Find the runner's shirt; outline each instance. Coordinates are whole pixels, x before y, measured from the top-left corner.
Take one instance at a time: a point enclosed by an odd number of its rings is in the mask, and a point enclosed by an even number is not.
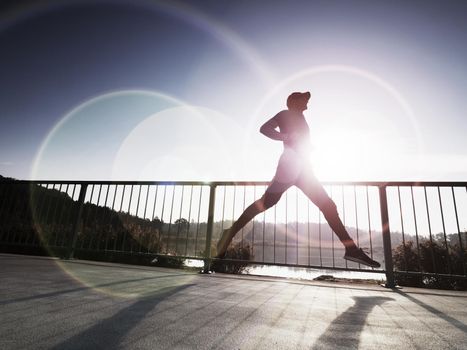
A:
[[[308,160],[311,149],[310,138],[310,130],[303,114],[299,112],[290,110],[283,110],[274,116],[273,118],[278,124],[280,132],[292,137],[283,142],[284,148],[284,152],[294,151],[298,157],[306,157]]]

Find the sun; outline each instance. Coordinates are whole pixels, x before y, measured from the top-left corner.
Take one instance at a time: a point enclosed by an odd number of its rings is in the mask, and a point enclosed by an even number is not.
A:
[[[328,181],[353,181],[364,180],[372,177],[377,172],[376,165],[378,162],[378,156],[381,152],[381,144],[371,134],[354,130],[330,130],[329,132],[317,136],[314,144],[314,148],[311,153],[311,160],[317,175],[321,180]]]

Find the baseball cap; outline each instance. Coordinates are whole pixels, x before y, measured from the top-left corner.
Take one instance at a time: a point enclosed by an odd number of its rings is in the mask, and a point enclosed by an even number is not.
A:
[[[310,92],[294,92],[288,96],[287,101],[287,106],[289,107],[293,105],[295,101],[303,99],[309,100],[311,96]]]

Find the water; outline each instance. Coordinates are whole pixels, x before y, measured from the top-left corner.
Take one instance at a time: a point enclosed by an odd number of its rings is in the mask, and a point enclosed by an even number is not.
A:
[[[291,267],[266,265],[254,265],[249,267],[248,267],[244,274],[260,276],[267,276],[287,278],[306,280],[312,280],[322,275],[331,275],[335,278],[358,279],[368,279],[380,281],[385,281],[385,274],[383,273],[360,272],[325,269],[318,269]],[[204,264],[203,260],[190,259],[185,261],[185,265],[191,267],[197,267],[202,268]]]

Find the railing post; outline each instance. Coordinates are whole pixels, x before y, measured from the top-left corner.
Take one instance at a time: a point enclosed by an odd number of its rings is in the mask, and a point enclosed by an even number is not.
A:
[[[213,228],[214,214],[215,196],[216,184],[211,183],[210,186],[209,204],[208,211],[207,232],[206,237],[205,255],[204,264],[204,268],[203,273],[210,273],[211,261],[211,248]]]
[[[380,209],[381,213],[382,231],[383,244],[384,252],[385,264],[386,282],[385,287],[390,288],[395,288],[395,282],[393,268],[392,252],[390,232],[389,224],[388,209],[387,201],[386,186],[382,184],[379,188]]]
[[[81,220],[84,202],[87,188],[88,184],[82,183],[81,186],[77,206],[78,204],[78,209],[77,214],[73,223],[71,234],[71,239],[69,242],[67,255],[66,259],[72,259],[73,257],[76,246],[78,231]]]

